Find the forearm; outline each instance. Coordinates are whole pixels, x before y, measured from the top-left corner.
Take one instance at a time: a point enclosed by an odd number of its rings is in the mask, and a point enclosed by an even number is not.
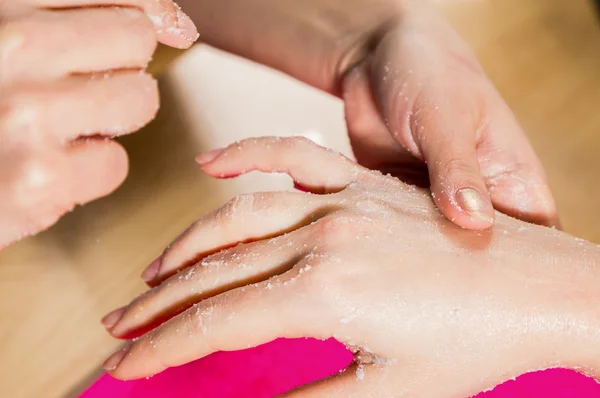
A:
[[[180,0],[180,5],[191,17],[199,28],[200,41],[277,69],[311,85],[328,92],[337,94],[341,75],[352,65],[362,58],[368,50],[370,44],[387,25],[400,19],[405,9],[405,0],[333,0],[329,1],[315,0]]]

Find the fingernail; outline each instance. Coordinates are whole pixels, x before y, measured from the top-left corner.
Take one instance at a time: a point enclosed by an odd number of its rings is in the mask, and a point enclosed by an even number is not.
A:
[[[159,257],[155,260],[145,269],[141,275],[141,278],[146,282],[150,282],[154,280],[157,276],[161,267],[163,258],[162,254],[160,257]]]
[[[101,319],[101,323],[108,329],[109,329],[113,328],[122,317],[125,311],[125,307],[121,307],[113,311],[106,315]]]
[[[457,191],[456,197],[458,205],[470,216],[474,219],[481,221],[493,222],[493,217],[488,214],[494,210],[491,204],[483,195],[474,189],[470,188],[464,188]]]
[[[185,39],[194,42],[198,39],[199,35],[195,25],[191,19],[185,13],[178,9],[177,12],[177,27],[179,30],[179,34]]]
[[[223,152],[223,149],[217,149],[207,152],[201,154],[196,157],[196,161],[200,166],[204,166],[213,161]]]
[[[107,360],[103,363],[102,368],[107,371],[112,371],[116,369],[120,364],[123,360],[129,351],[130,347],[126,347],[126,348],[120,350],[111,355]]]

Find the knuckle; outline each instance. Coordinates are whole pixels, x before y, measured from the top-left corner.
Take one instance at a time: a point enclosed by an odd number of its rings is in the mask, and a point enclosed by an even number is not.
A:
[[[218,221],[221,226],[225,227],[230,224],[231,220],[236,217],[242,215],[252,213],[255,206],[256,197],[260,195],[252,193],[244,193],[236,196],[224,204],[217,212],[216,216]]]
[[[251,214],[255,214],[262,217],[262,211],[271,207],[276,202],[274,193],[264,192],[259,193],[247,194],[247,198],[243,198],[244,206],[246,206],[246,210]]]
[[[462,158],[450,158],[439,162],[440,167],[443,172],[447,174],[470,175],[474,173],[473,163],[466,159]]]
[[[313,233],[317,242],[326,243],[324,244],[330,243],[333,241],[338,241],[335,239],[340,231],[343,227],[339,217],[333,216],[323,218],[316,223]]]
[[[36,198],[44,197],[48,196],[47,192],[51,189],[54,181],[56,180],[55,171],[44,162],[37,160],[31,159],[22,165],[20,174],[17,178],[17,189],[16,191],[19,202],[24,203]]]
[[[194,337],[197,343],[210,351],[220,351],[217,342],[218,337],[215,333],[218,331],[213,328],[222,316],[223,309],[227,303],[225,298],[220,296],[216,296],[204,303],[200,303],[188,310],[187,316],[189,317],[187,320],[189,334]]]
[[[383,215],[389,213],[393,208],[389,203],[382,199],[370,196],[362,195],[355,200],[354,205],[357,211],[357,213],[352,215],[354,223],[361,226],[369,217],[362,216],[358,213],[379,215]],[[381,186],[384,184],[390,184],[386,181],[385,181],[379,185]]]
[[[326,266],[320,266],[317,262],[314,270],[307,273],[304,283],[311,296],[324,308],[329,308],[331,313],[335,313],[335,309],[341,301],[347,303],[355,294],[361,290],[361,279],[360,274],[356,273],[351,265],[345,262],[332,256],[328,256],[328,260],[322,260]],[[315,264],[312,260],[309,264]]]
[[[7,192],[7,198],[29,218],[32,228],[39,231],[53,224],[64,214],[74,207],[74,203],[70,199],[69,195],[57,189],[56,186],[61,177],[57,170],[48,163],[41,159],[30,159],[20,163],[19,172],[12,176],[9,190]]]
[[[315,223],[312,232],[311,230],[312,241],[316,242],[323,247],[335,247],[348,241],[356,233],[356,217],[350,214],[342,213],[336,213],[322,218]]]
[[[202,336],[206,337],[207,336],[214,309],[214,307],[210,306],[205,306],[199,305],[195,307],[192,307],[189,311],[189,319],[187,323],[189,326],[189,334],[197,337]]]

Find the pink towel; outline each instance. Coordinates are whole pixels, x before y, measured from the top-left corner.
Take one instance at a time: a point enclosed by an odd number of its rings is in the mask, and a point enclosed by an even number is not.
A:
[[[80,397],[86,398],[250,398],[272,397],[296,387],[333,374],[346,367],[352,360],[352,355],[339,343],[334,340],[320,341],[309,339],[286,340],[281,339],[253,349],[235,352],[220,352],[181,367],[170,369],[154,377],[144,380],[129,382],[120,382],[107,375],[103,376]],[[542,372],[531,373],[520,377],[515,381],[506,382],[492,391],[478,395],[477,398],[587,398],[600,397],[600,386],[592,379],[568,370],[555,369]]]

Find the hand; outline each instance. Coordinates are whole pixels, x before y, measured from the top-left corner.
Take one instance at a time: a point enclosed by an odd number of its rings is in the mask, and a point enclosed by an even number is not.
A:
[[[550,226],[559,226],[555,205],[540,162],[515,118],[488,78],[469,48],[440,16],[419,1],[417,6],[410,2],[400,22],[391,25],[378,41],[374,50],[346,74],[343,83],[343,94],[350,137],[358,161],[367,167],[402,175],[407,170],[413,172],[426,165],[434,201],[446,217],[464,228],[483,229],[491,225],[494,218],[494,207],[504,213],[525,220]]]
[[[22,237],[33,234],[50,226],[61,216],[75,206],[108,194],[122,182],[127,172],[127,157],[122,147],[107,139],[137,130],[153,118],[159,106],[156,82],[143,71],[152,56],[158,40],[173,47],[188,48],[198,36],[195,27],[171,0],[116,0],[111,3],[120,7],[104,7],[112,2],[94,0],[0,0],[0,169],[0,249]]]
[[[349,134],[357,160],[363,165],[406,177],[419,177],[422,170],[428,176],[435,202],[446,217],[464,228],[483,229],[490,227],[494,219],[494,208],[515,217],[545,225],[558,226],[555,205],[541,165],[514,116],[483,71],[471,50],[438,13],[423,0],[334,0],[325,2],[318,0],[223,0],[219,2],[208,0],[181,0],[184,7],[203,28],[203,41],[278,69],[318,88],[339,96],[344,100]]]
[[[437,211],[428,193],[364,168],[339,155],[301,139],[260,138],[248,140],[197,158],[204,172],[218,178],[235,176],[253,170],[288,173],[301,187],[319,194],[283,192],[242,195],[197,221],[146,270],[143,277],[156,287],[102,319],[107,328],[115,337],[141,337],[106,361],[105,368],[121,379],[141,378],[219,351],[239,350],[259,345],[281,337],[334,337],[357,350],[357,369],[301,391],[302,396],[414,396],[445,397],[469,396],[523,372],[553,366],[582,365],[578,352],[597,353],[589,342],[596,331],[589,303],[597,293],[599,248],[554,230],[532,225],[499,214],[495,228],[474,234],[451,224]]]

